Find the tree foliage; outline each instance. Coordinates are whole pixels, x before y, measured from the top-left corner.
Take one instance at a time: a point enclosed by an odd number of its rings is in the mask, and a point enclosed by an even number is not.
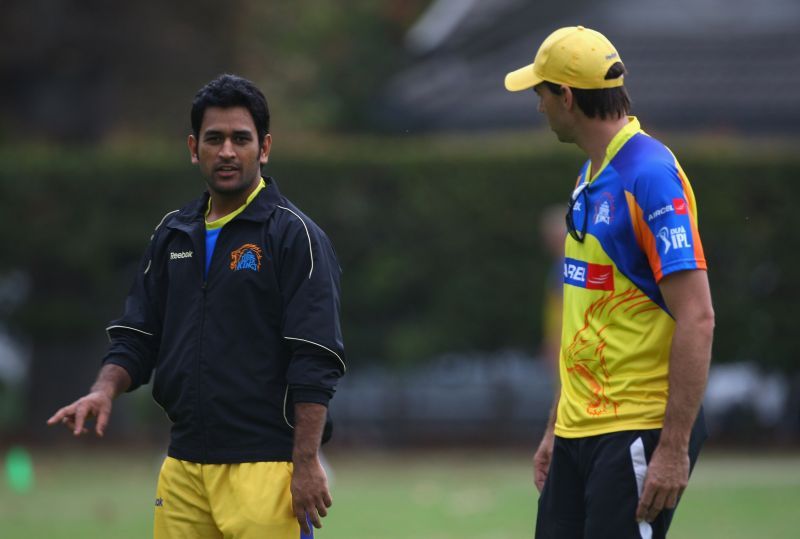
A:
[[[28,0],[4,3],[0,26],[3,42],[0,52],[0,77],[4,81],[0,103],[0,139],[33,138],[69,143],[92,142],[107,138],[149,137],[153,133],[176,134],[188,131],[188,103],[201,85],[222,72],[234,72],[251,79],[264,89],[283,130],[302,129],[354,128],[364,125],[364,108],[386,75],[402,61],[401,36],[425,5],[425,0],[354,0],[344,3],[331,0],[297,0],[290,2],[264,2],[257,0],[231,0],[223,4],[201,0],[119,2]]]

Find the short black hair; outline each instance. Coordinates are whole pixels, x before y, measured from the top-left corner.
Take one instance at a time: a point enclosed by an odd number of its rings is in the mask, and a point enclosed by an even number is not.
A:
[[[613,88],[584,90],[570,87],[579,108],[587,117],[592,118],[599,116],[602,120],[608,117],[617,118],[627,116],[631,108],[631,100],[624,86],[615,87]],[[608,80],[617,79],[627,72],[622,62],[616,62],[609,69],[604,78]],[[562,95],[562,86],[545,80],[544,83],[553,94]]]
[[[199,133],[205,111],[208,107],[218,107],[227,108],[241,106],[247,109],[252,117],[258,134],[259,143],[263,143],[265,137],[269,132],[270,117],[268,105],[265,97],[253,82],[241,77],[230,74],[222,74],[202,87],[194,97],[191,110],[191,124],[195,137],[199,137]]]

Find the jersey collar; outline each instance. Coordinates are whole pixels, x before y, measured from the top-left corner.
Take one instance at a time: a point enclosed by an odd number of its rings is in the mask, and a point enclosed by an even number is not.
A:
[[[603,162],[597,172],[592,173],[590,162],[587,169],[587,177],[591,176],[587,182],[592,183],[604,170],[608,164],[625,144],[628,140],[641,131],[641,127],[637,117],[633,116],[628,116],[628,122],[625,126],[621,128],[608,144]]]
[[[211,198],[209,197],[205,214],[206,224],[207,229],[212,229],[221,228],[237,216],[242,213],[253,200],[266,185],[265,180],[261,178],[258,185],[248,196],[244,204],[232,212],[214,221],[208,221],[207,217],[211,210]]]
[[[266,187],[254,191],[253,196],[236,218],[254,221],[265,221],[274,210],[277,205],[282,203],[282,196],[279,191],[276,181],[269,176],[262,179]],[[205,214],[208,207],[209,193],[205,192],[202,196],[183,207],[176,215],[176,220],[184,225],[182,227],[176,222],[174,228],[188,229],[197,224],[205,228]]]

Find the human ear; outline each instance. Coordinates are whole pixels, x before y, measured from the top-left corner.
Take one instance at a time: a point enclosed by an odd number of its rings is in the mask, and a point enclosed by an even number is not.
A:
[[[187,143],[190,153],[191,162],[196,165],[199,161],[198,148],[197,140],[194,135],[190,134],[187,139]]]
[[[572,110],[574,103],[574,95],[570,87],[563,85],[561,87],[562,94],[561,92],[561,100],[566,110]]]
[[[262,165],[268,162],[269,155],[271,148],[271,144],[272,140],[270,134],[266,134],[263,141],[260,150],[259,161]]]

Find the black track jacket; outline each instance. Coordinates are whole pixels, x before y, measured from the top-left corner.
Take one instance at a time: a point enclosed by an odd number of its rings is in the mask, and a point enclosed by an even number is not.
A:
[[[168,456],[199,463],[227,463],[291,460],[293,441],[293,402],[314,402],[326,405],[345,370],[343,343],[339,317],[339,264],[326,234],[281,194],[274,180],[267,178],[267,185],[240,214],[221,229],[205,280],[205,214],[209,194],[166,216],[156,228],[124,306],[124,314],[107,328],[111,346],[103,362],[123,366],[132,378],[131,390],[148,382],[154,369],[153,396],[173,422]]]

